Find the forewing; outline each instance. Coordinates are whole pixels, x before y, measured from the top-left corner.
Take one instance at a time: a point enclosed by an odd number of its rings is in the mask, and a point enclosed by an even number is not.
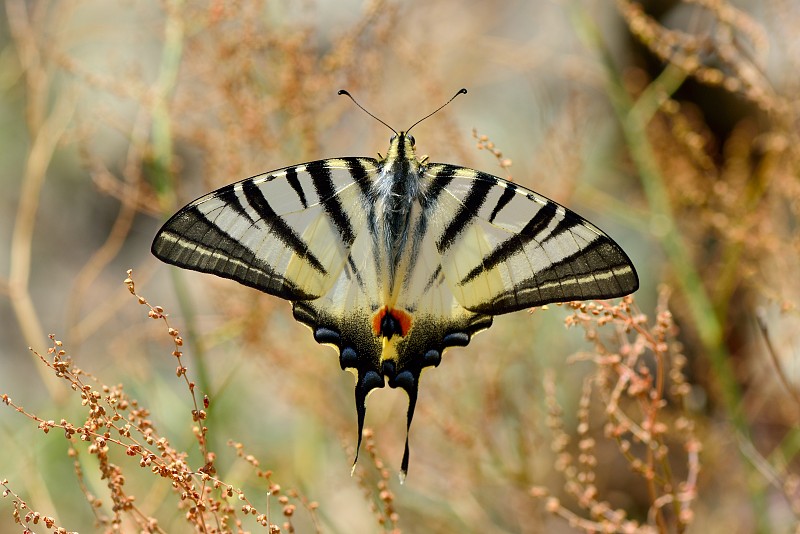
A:
[[[152,245],[153,254],[167,263],[232,279],[270,294],[290,300],[309,300],[318,298],[330,290],[342,271],[359,228],[364,225],[367,190],[375,172],[375,160],[363,158],[343,158],[324,160],[288,167],[231,184],[198,199],[177,212],[159,231]]]
[[[429,187],[442,188],[433,224],[444,277],[457,300],[467,309],[475,312],[496,315],[553,302],[616,297],[630,294],[638,288],[638,276],[628,256],[611,238],[580,216],[558,204],[527,189],[497,177],[466,168],[431,163],[424,174]]]

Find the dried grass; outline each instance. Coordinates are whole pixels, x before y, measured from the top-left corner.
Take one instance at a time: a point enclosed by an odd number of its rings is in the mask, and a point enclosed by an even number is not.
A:
[[[590,89],[569,99],[538,150],[499,149],[502,136],[481,125],[472,136],[508,176],[513,156],[515,179],[524,184],[525,154],[538,154],[536,176],[562,201],[587,199],[643,243],[633,255],[645,283],[636,299],[568,304],[567,326],[583,330],[587,344],[567,347],[570,331],[550,336],[545,314],[536,312],[502,340],[500,323],[462,352],[454,351],[426,381],[412,440],[416,455],[407,486],[400,488],[384,458],[399,458],[405,403],[376,399],[379,431],[365,430],[364,455],[352,479],[346,476],[354,442],[351,386],[302,328],[291,323],[285,303],[221,281],[194,278],[159,268],[144,252],[156,221],[201,193],[248,174],[365,145],[367,128],[344,121],[351,108],[330,104],[340,86],[369,99],[391,98],[394,110],[413,100],[416,109],[432,109],[453,93],[442,70],[452,58],[432,40],[420,51],[412,37],[432,32],[400,2],[370,0],[342,26],[323,3],[207,2],[114,5],[139,25],[108,21],[95,3],[5,1],[10,39],[2,88],[22,94],[26,144],[7,253],[9,268],[0,285],[17,329],[9,345],[41,346],[58,309],[66,342],[50,335],[50,348],[7,367],[17,381],[36,385],[42,393],[29,410],[12,399],[30,396],[25,388],[2,392],[6,449],[0,518],[26,532],[82,530],[160,532],[303,532],[376,530],[383,532],[582,532],[787,531],[800,529],[797,337],[800,259],[800,165],[797,79],[770,76],[766,67],[777,59],[786,72],[797,72],[796,58],[769,41],[795,27],[798,10],[780,1],[769,3],[766,20],[722,0],[688,0],[677,5],[703,24],[669,24],[633,0],[616,1],[620,21],[659,67],[614,57],[593,6],[572,9],[573,29],[585,39],[582,53],[549,61],[541,43],[479,35],[461,49],[466,72],[482,52],[506,61],[505,69],[541,76],[544,69]],[[622,134],[613,186],[592,186],[596,169],[583,156],[597,107],[608,107]],[[69,149],[107,208],[87,215],[47,196],[60,185],[48,177]],[[42,251],[36,231],[50,220],[74,233],[80,220],[94,218],[100,236],[65,284],[59,269],[81,239]],[[468,164],[473,158],[451,107],[437,118],[428,143]],[[689,83],[733,98],[741,115],[727,131],[714,127],[709,107],[682,92]],[[78,20],[114,44],[100,59],[65,29]],[[148,324],[117,280],[129,264],[136,267],[136,284],[170,305],[169,313],[140,296],[130,275],[124,283],[157,325]],[[470,3],[471,28],[482,28],[495,9]],[[446,13],[447,3],[431,2],[430,13]],[[407,86],[385,98],[386,86]]]

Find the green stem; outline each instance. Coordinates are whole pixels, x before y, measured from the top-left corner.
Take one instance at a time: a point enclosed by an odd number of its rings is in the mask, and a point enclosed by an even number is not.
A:
[[[182,57],[185,33],[185,29],[181,11],[185,0],[170,0],[165,3],[166,14],[164,34],[164,40],[158,78],[155,83],[154,100],[152,110],[152,126],[151,130],[153,150],[152,168],[154,186],[158,194],[163,212],[168,213],[174,210],[176,202],[173,158],[174,148],[174,137],[170,109],[170,102],[177,84]],[[204,344],[197,332],[195,308],[183,276],[177,269],[170,269],[173,285],[177,295],[179,308],[184,319],[184,336],[193,353],[192,361],[193,365],[192,373],[201,392],[210,392],[211,384],[205,360]],[[210,409],[205,424],[210,427]]]
[[[612,57],[603,42],[598,27],[579,7],[572,12],[576,17],[576,26],[592,49],[599,50],[607,78],[607,86],[616,115],[619,121],[632,159],[637,169],[651,214],[651,226],[665,253],[688,305],[693,323],[713,370],[713,376],[720,388],[722,404],[736,430],[749,442],[749,426],[741,407],[741,391],[730,362],[729,355],[724,343],[723,328],[712,301],[695,266],[688,246],[679,230],[670,206],[666,180],[661,172],[652,146],[647,136],[647,125],[666,98],[673,94],[685,79],[687,75],[671,64],[646,88],[637,101],[633,100],[623,86],[620,75]],[[751,477],[750,491],[760,531],[769,531],[764,488],[755,477]],[[755,470],[750,462],[745,462],[751,468],[756,475]]]
[[[154,99],[152,111],[152,129],[154,184],[161,199],[162,206],[168,210],[174,207],[174,186],[172,177],[173,163],[173,137],[169,103],[175,88],[182,57],[184,32],[184,27],[180,12],[184,0],[171,0],[166,3],[166,13],[164,41],[158,79],[155,84]]]
[[[734,417],[734,421],[740,431],[747,433],[747,426],[740,413],[740,393],[724,345],[722,326],[700,276],[693,263],[689,248],[679,230],[670,205],[666,181],[659,168],[656,156],[647,136],[646,126],[659,108],[663,100],[677,89],[685,78],[685,74],[671,65],[644,91],[639,99],[634,102],[623,87],[617,70],[593,22],[583,15],[580,24],[593,48],[600,51],[607,76],[609,93],[632,159],[637,169],[649,207],[651,225],[671,265],[688,305],[701,342],[710,359],[722,389],[724,405]]]

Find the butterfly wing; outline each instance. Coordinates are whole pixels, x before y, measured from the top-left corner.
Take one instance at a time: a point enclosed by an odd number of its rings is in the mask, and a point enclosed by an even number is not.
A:
[[[365,397],[388,377],[390,386],[403,388],[409,395],[407,429],[413,416],[421,370],[439,364],[446,347],[467,345],[474,334],[491,326],[493,316],[550,302],[620,296],[635,291],[639,284],[633,265],[619,246],[594,226],[567,209],[524,188],[488,174],[453,165],[429,164],[421,175],[391,176],[391,180],[420,180],[420,194],[412,200],[402,237],[389,241],[403,243],[400,254],[389,253],[383,222],[395,216],[379,199],[385,194],[376,182],[387,163],[365,158],[340,158],[289,167],[232,184],[196,200],[178,212],[159,230],[152,247],[153,254],[168,263],[228,278],[293,302],[294,317],[311,328],[316,341],[337,348],[341,367],[355,372],[359,446],[365,414]],[[401,476],[407,472],[409,451],[407,435]]]
[[[446,282],[460,304],[472,312],[496,315],[553,302],[618,297],[634,292],[639,284],[635,269],[625,252],[602,231],[572,211],[525,188],[497,177],[466,168],[440,164],[430,164],[425,175],[432,182],[443,182],[439,213],[444,215],[434,220],[438,231],[436,244]]]
[[[152,253],[163,261],[185,268],[218,275],[288,300],[305,300],[316,299],[328,292],[340,275],[349,255],[349,249],[364,218],[363,201],[370,178],[365,169],[374,168],[374,159],[346,158],[320,161],[289,167],[234,183],[195,200],[170,218],[159,231],[152,245]]]
[[[311,328],[317,342],[337,347],[342,369],[351,369],[356,375],[356,400],[360,445],[367,394],[374,388],[383,387],[382,342],[372,327],[372,314],[380,307],[378,253],[376,221],[381,217],[375,213],[371,189],[379,169],[375,160],[366,158],[343,158],[323,160],[285,168],[231,184],[196,200],[179,211],[160,229],[152,245],[152,253],[167,263],[232,279],[270,294],[292,301],[295,319]]]
[[[491,326],[493,316],[547,303],[590,298],[610,298],[636,291],[638,280],[632,264],[620,247],[601,231],[571,211],[533,192],[497,177],[466,168],[442,164],[429,164],[421,175],[420,194],[411,207],[406,245],[396,270],[403,282],[393,307],[408,313],[409,325],[402,338],[385,341],[382,356],[383,373],[388,376],[390,386],[403,388],[409,396],[407,428],[411,425],[422,369],[438,365],[446,347],[467,345],[475,333]],[[401,469],[401,478],[408,471],[408,434]]]

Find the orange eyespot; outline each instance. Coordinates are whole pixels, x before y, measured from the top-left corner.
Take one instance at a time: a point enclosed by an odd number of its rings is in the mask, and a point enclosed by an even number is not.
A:
[[[401,309],[390,309],[385,305],[375,312],[372,318],[372,329],[376,337],[386,337],[390,339],[393,335],[398,335],[404,337],[409,331],[412,321],[412,315]]]

